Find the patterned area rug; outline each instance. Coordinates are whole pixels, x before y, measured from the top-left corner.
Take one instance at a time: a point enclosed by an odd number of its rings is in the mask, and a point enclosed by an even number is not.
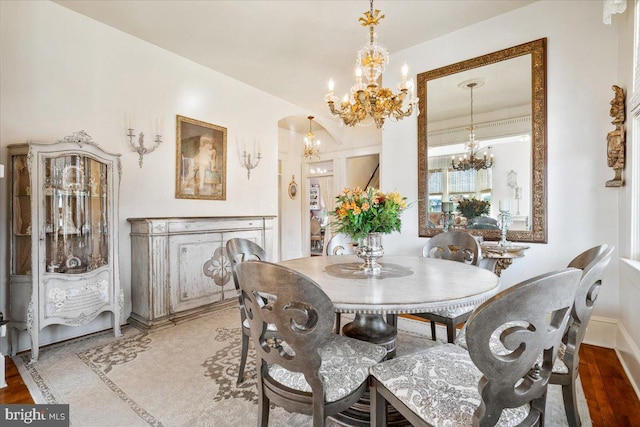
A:
[[[70,403],[71,424],[78,427],[193,426],[255,426],[257,421],[257,400],[254,353],[250,350],[243,385],[236,386],[237,370],[240,356],[241,334],[238,309],[224,309],[173,327],[145,334],[133,328],[125,328],[123,337],[117,339],[107,332],[54,345],[42,349],[38,363],[27,365],[31,354],[27,353],[13,358],[36,403]],[[401,318],[398,345],[399,356],[432,345],[433,341],[418,333],[428,331],[427,325]],[[549,392],[546,425],[555,426],[566,425],[559,386],[552,386]],[[311,425],[310,417],[287,412],[274,406],[270,413],[270,426],[295,427]],[[591,426],[585,400],[580,388],[579,396],[583,425]]]

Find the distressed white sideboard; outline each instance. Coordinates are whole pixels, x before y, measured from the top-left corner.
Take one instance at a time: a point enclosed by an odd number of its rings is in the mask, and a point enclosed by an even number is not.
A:
[[[274,217],[270,216],[254,217],[209,217],[187,218],[128,218],[131,225],[131,288],[132,310],[129,323],[141,329],[146,330],[169,326],[180,320],[201,314],[218,305],[236,300],[236,292],[233,282],[230,264],[225,251],[226,242],[232,238],[245,238],[253,241],[265,249],[268,259],[272,259]]]

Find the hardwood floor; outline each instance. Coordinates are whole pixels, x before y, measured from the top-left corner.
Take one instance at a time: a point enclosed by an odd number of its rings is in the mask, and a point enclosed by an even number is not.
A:
[[[0,390],[0,403],[5,404],[33,404],[34,402],[18,371],[16,366],[11,358],[7,357],[5,358],[6,368],[6,379],[8,386]]]
[[[640,425],[640,401],[636,395],[616,355],[614,350],[583,344],[580,351],[580,375],[594,427],[631,427]],[[6,376],[8,387],[0,390],[0,403],[8,404],[21,403],[34,403],[32,398],[20,376],[16,367],[11,359],[6,358],[7,371]]]

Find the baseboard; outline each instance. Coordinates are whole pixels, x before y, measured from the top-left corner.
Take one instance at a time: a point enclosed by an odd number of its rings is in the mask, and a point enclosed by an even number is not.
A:
[[[608,348],[615,349],[617,346],[616,338],[618,330],[619,324],[618,320],[613,318],[594,316],[590,319],[584,341],[583,342],[587,344]]]
[[[618,323],[617,344],[615,350],[624,370],[638,397],[640,400],[640,350],[631,337],[622,323]]]

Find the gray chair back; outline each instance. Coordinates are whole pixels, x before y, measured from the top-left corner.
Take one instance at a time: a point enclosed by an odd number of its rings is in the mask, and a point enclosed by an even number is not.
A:
[[[597,299],[602,282],[604,270],[610,261],[614,247],[604,244],[592,248],[582,253],[572,260],[568,266],[583,270],[583,274],[572,311],[572,315],[573,321],[581,324],[583,329],[581,339],[586,331],[586,327],[591,317],[593,308]]]
[[[318,285],[307,277],[289,268],[265,262],[248,261],[235,266],[250,326],[259,369],[258,386],[262,393],[280,388],[279,383],[270,377],[268,366],[276,364],[291,372],[301,372],[312,389],[312,403],[314,418],[324,419],[324,382],[319,372],[321,361],[320,349],[328,340],[332,334],[334,306],[330,299]],[[289,409],[295,400],[296,391],[289,389],[288,397],[270,393],[269,400],[278,405]],[[266,332],[269,325],[275,326],[278,331],[280,340],[269,344]],[[265,301],[260,295],[270,294],[270,301]],[[298,397],[298,405],[303,400]]]
[[[352,255],[356,253],[357,243],[355,243],[351,237],[345,234],[335,234],[330,240],[327,245],[327,255]]]
[[[238,297],[241,315],[241,322],[243,322],[246,318],[244,303],[240,293],[240,288],[235,268],[239,263],[250,260],[266,261],[267,259],[266,252],[256,243],[250,240],[242,238],[232,238],[227,241],[226,246],[226,252],[231,264],[234,284],[238,293]]]
[[[488,300],[477,308],[467,322],[466,339],[470,357],[483,374],[478,386],[482,401],[474,415],[475,425],[495,426],[504,408],[515,408],[531,402],[531,410],[527,419],[521,425],[530,425],[533,419],[543,420],[547,386],[562,338],[569,320],[576,292],[582,273],[574,267],[529,279],[503,291]],[[501,330],[499,340],[505,351],[501,351],[491,344],[492,335]]]
[[[473,224],[488,224],[496,226],[498,225],[498,221],[495,219],[490,217],[484,216],[478,216],[473,219]]]
[[[481,258],[481,250],[480,245],[476,239],[468,233],[460,231],[451,231],[438,234],[430,239],[423,247],[423,257],[436,258],[461,262],[472,265],[478,265]]]

